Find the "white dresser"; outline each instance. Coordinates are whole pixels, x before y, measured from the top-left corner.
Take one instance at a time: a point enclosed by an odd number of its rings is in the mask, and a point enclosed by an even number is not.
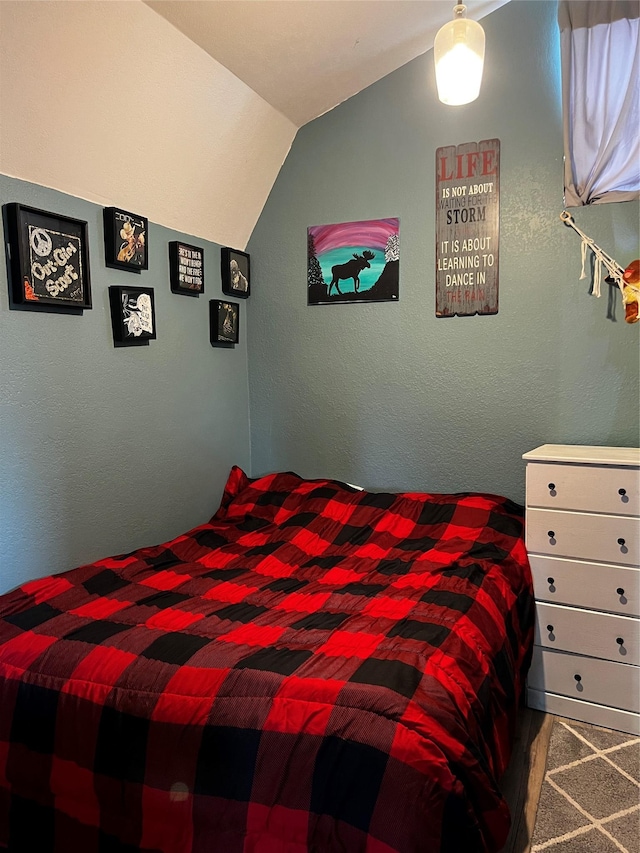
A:
[[[527,690],[528,707],[634,734],[640,734],[640,449],[566,445],[544,445],[522,456],[526,461],[526,544],[532,569],[536,601],[535,643]]]

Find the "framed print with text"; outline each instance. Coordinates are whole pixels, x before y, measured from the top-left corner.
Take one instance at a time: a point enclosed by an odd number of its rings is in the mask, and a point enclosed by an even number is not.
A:
[[[4,205],[7,242],[6,248],[10,271],[9,292],[11,308],[40,310],[67,313],[79,313],[92,307],[91,298],[88,243],[88,227],[85,221],[15,203]]]
[[[138,273],[148,268],[148,221],[145,217],[125,211],[115,207],[104,208],[105,263],[107,267],[125,270]]]
[[[222,300],[210,300],[210,342],[213,347],[232,347],[239,342],[239,303],[229,302]]]
[[[171,291],[175,293],[193,296],[198,296],[204,292],[204,248],[193,246],[180,241],[169,242],[170,277]]]

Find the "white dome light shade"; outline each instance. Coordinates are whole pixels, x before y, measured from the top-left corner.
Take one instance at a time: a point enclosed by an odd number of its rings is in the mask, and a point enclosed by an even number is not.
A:
[[[446,24],[438,31],[434,43],[434,55],[438,96],[443,103],[450,105],[463,105],[476,99],[479,94],[483,71],[485,44],[485,34],[479,23],[463,17],[466,7],[460,3],[454,7],[455,18]]]

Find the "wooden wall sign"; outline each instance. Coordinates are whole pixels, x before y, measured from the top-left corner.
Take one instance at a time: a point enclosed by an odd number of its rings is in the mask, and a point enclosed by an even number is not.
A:
[[[498,139],[437,148],[436,153],[436,316],[443,317],[498,313],[500,146]]]

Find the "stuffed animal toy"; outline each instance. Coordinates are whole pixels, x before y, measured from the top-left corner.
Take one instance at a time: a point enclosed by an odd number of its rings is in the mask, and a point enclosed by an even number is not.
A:
[[[636,259],[624,270],[623,277],[623,282],[622,297],[625,310],[625,321],[628,323],[635,323],[640,319],[639,312],[640,288],[640,259]]]

